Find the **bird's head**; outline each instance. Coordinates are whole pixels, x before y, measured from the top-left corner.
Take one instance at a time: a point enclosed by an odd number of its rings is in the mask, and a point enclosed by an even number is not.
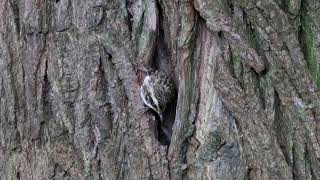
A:
[[[146,105],[155,111],[159,114],[161,114],[163,110],[162,109],[159,105],[158,101],[155,96],[154,94],[153,83],[152,77],[148,76],[146,76],[140,90],[140,95],[145,105]]]

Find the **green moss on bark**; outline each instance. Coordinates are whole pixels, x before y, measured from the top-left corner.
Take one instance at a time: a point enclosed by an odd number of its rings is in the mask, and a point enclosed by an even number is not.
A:
[[[317,29],[316,26],[316,20],[308,11],[308,10],[305,5],[303,7],[302,5],[301,24],[301,29],[302,31],[301,36],[303,48],[304,55],[307,63],[307,65],[313,79],[318,87],[320,86],[320,80],[319,59],[320,59],[319,48],[317,47],[316,36]]]

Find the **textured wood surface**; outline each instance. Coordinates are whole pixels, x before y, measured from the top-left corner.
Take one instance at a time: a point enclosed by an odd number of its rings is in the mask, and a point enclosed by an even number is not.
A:
[[[130,180],[151,179],[160,180],[193,179],[197,180],[210,179],[273,179],[320,179],[320,98],[317,85],[320,86],[320,1],[313,0],[145,0],[0,0],[0,180],[19,179],[25,180],[46,179],[87,179]],[[153,112],[140,113],[145,108],[139,96],[139,89],[144,75],[135,68],[135,64],[163,71],[174,80],[177,93],[176,100],[169,105],[164,113],[164,122],[160,128],[157,117]],[[159,132],[173,134],[168,145]]]

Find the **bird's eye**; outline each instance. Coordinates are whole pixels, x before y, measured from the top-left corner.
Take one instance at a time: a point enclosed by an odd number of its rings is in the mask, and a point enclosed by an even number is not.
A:
[[[152,107],[156,107],[150,95],[151,94],[147,94],[146,96],[146,100]]]
[[[150,102],[151,98],[149,94],[146,94],[145,98],[147,102]]]

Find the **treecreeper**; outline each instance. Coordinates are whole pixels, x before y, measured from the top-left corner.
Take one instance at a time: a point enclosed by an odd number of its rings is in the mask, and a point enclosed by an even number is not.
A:
[[[145,76],[142,84],[140,88],[140,95],[145,105],[152,109],[153,110],[159,115],[161,123],[163,122],[163,116],[162,114],[166,108],[166,105],[172,101],[175,95],[175,90],[174,85],[172,81],[165,73],[161,71],[156,70],[154,71],[147,71],[147,75]]]

